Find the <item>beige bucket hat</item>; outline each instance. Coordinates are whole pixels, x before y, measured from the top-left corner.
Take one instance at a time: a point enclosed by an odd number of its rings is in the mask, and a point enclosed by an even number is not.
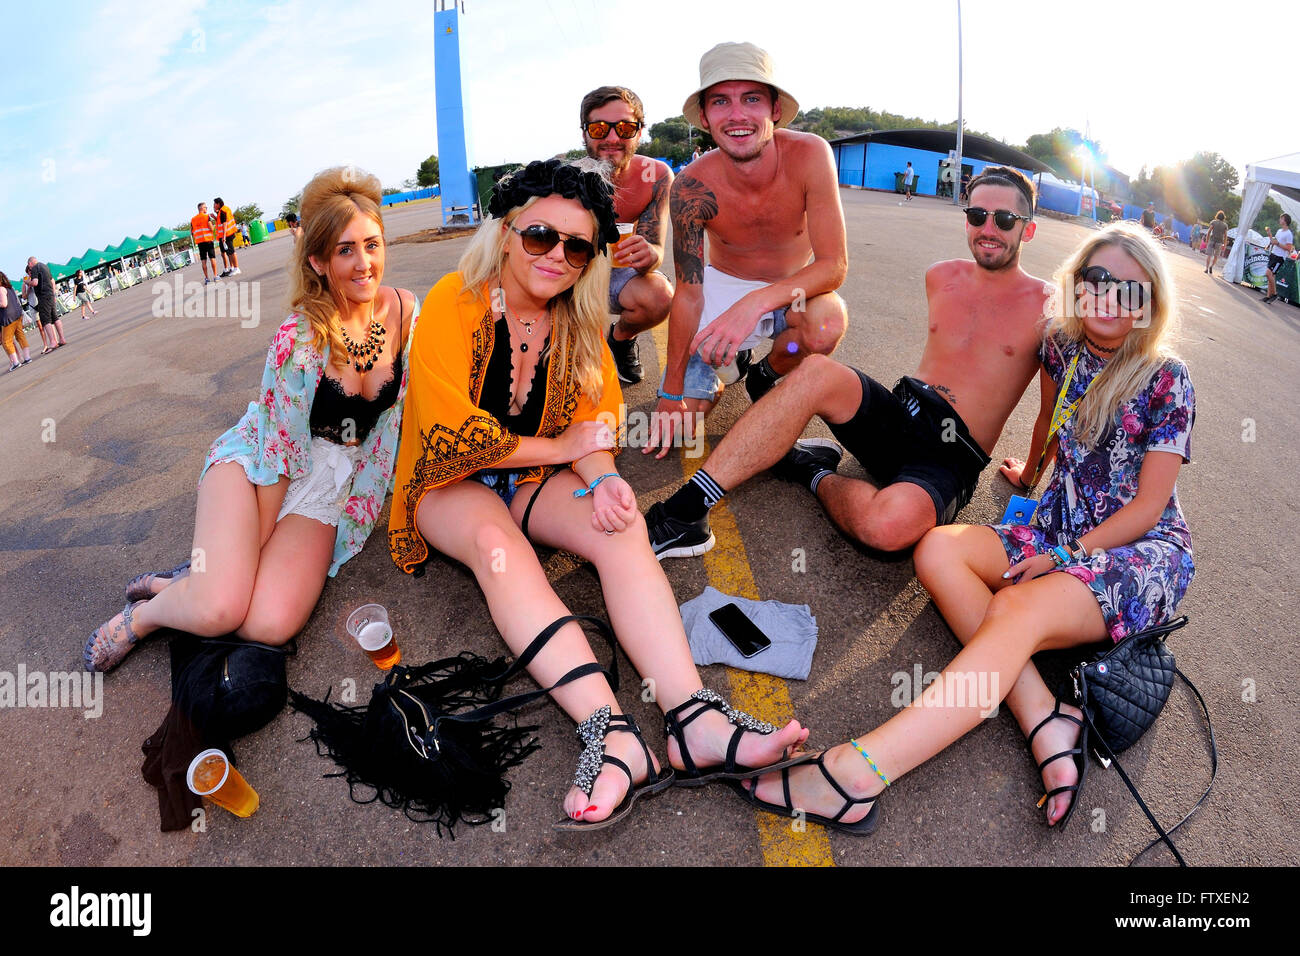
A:
[[[739,80],[749,80],[776,87],[781,105],[781,119],[775,124],[778,129],[788,126],[799,110],[798,102],[774,81],[771,57],[767,52],[749,42],[738,43],[724,42],[707,51],[700,59],[700,85],[685,101],[681,112],[692,126],[702,127],[698,98],[699,93],[718,83]]]

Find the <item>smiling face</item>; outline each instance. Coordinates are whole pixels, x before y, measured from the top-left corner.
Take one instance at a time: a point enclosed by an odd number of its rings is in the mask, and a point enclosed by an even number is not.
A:
[[[611,127],[604,139],[595,140],[583,130],[583,139],[588,155],[595,159],[610,162],[617,173],[622,173],[628,167],[640,141],[640,134],[630,139],[621,139],[613,128],[612,124],[622,121],[637,122],[635,114],[631,106],[622,99],[614,99],[592,110],[587,117],[587,123],[602,121],[610,123]]]
[[[515,229],[522,231],[535,224],[545,225],[565,235],[578,237],[594,243],[594,224],[592,214],[579,202],[556,195],[551,195],[537,201],[500,227],[507,231],[505,250],[506,256],[502,277],[502,284],[512,312],[541,306],[573,286],[581,275],[584,268],[575,268],[565,259],[563,242],[558,243],[548,251],[539,255],[532,255],[523,248],[522,239]]]
[[[727,81],[708,88],[703,95],[702,123],[720,149],[734,161],[743,163],[757,158],[774,136],[775,125],[781,118],[781,103],[773,101],[770,89],[767,85],[750,81]]]
[[[977,265],[991,271],[1018,266],[1020,243],[1033,237],[1037,223],[1017,220],[1011,230],[1003,231],[997,226],[993,215],[989,215],[982,226],[974,227],[967,222],[965,227],[968,245]],[[1000,210],[1008,210],[1019,215],[1030,215],[1026,200],[1019,190],[1012,186],[989,183],[976,185],[969,197],[969,206],[985,208],[990,214]]]
[[[1113,292],[1106,294],[1101,290],[1092,291],[1082,286],[1087,284],[1081,283],[1077,303],[1078,313],[1083,322],[1085,333],[1097,344],[1106,348],[1118,347],[1125,339],[1137,321],[1141,320],[1151,306],[1150,302],[1131,310],[1120,305],[1118,296]],[[1116,280],[1135,280],[1146,284],[1147,289],[1151,288],[1151,278],[1136,261],[1118,245],[1105,244],[1097,248],[1080,270],[1080,277],[1089,267],[1102,266]]]
[[[314,256],[309,257],[312,267],[326,276],[330,288],[348,302],[359,304],[372,302],[377,294],[384,271],[385,249],[382,232],[378,224],[368,216],[357,212],[337,238],[327,261]]]

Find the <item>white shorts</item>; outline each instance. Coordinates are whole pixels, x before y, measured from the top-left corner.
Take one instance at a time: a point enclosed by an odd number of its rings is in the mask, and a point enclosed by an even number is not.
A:
[[[287,489],[277,521],[290,514],[297,514],[331,526],[337,526],[346,504],[356,466],[363,454],[361,445],[351,446],[341,445],[320,437],[313,437],[310,447],[311,468],[305,476],[291,481]]]
[[[753,291],[768,287],[771,283],[760,280],[745,280],[726,273],[710,265],[706,265],[703,272],[702,283],[703,302],[698,330],[702,330],[743,297]],[[755,329],[739,346],[739,350],[751,349],[764,339],[773,339],[787,327],[786,318],[787,307],[781,307],[760,317]]]

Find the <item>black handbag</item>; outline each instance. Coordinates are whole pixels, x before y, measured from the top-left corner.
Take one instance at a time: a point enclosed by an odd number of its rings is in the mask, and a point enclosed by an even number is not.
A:
[[[1167,623],[1130,635],[1092,660],[1079,664],[1070,671],[1075,705],[1083,711],[1085,724],[1080,747],[1087,754],[1090,733],[1094,752],[1105,767],[1113,765],[1158,835],[1134,857],[1133,862],[1162,840],[1169,848],[1181,867],[1187,864],[1169,837],[1198,810],[1209,795],[1217,772],[1217,748],[1208,709],[1199,691],[1176,666],[1174,655],[1165,642],[1168,635],[1189,623],[1185,615]],[[1160,826],[1115,756],[1133,746],[1156,720],[1167,702],[1175,676],[1183,680],[1196,696],[1205,716],[1209,739],[1212,772],[1209,785],[1194,806],[1177,824],[1166,831]]]
[[[592,674],[604,674],[613,691],[618,689],[617,663],[612,652],[609,671],[593,661],[572,669],[550,687],[502,698],[503,687],[525,668],[563,625],[575,621],[592,625],[614,649],[614,637],[605,621],[588,616],[565,616],[546,627],[508,667],[503,657],[490,661],[468,652],[415,667],[394,666],[382,683],[376,684],[368,705],[352,707],[315,700],[290,690],[291,705],[315,721],[308,737],[315,742],[318,754],[331,756],[342,769],[326,777],[345,777],[354,803],[381,802],[404,813],[413,822],[434,823],[439,837],[445,827],[454,840],[454,824],[480,825],[491,822],[494,812],[502,808],[511,784],[503,776],[541,746],[533,735],[538,726],[496,723],[494,718],[513,713],[563,685]],[[366,798],[357,797],[357,785],[374,791]]]

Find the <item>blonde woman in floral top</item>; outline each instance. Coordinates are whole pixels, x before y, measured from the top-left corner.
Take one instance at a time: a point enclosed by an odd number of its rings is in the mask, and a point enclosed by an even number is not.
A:
[[[290,260],[292,313],[272,338],[259,395],[241,420],[212,445],[200,478],[191,564],[139,576],[127,586],[128,606],[92,634],[83,651],[87,670],[107,671],[118,664],[141,638],[163,626],[205,636],[231,635],[274,646],[286,642],[306,625],[327,578],[362,547],[373,528],[391,483],[406,385],[406,355],[418,310],[412,292],[381,287],[385,256],[379,180],[349,166],[320,172],[303,191],[302,208],[308,225]]]
[[[762,808],[788,813],[787,805],[804,809],[807,819],[869,832],[883,789],[978,726],[1004,701],[1028,739],[1032,758],[1043,777],[1047,824],[1061,827],[1072,813],[1082,769],[1081,711],[1054,698],[1030,658],[1036,652],[1113,641],[1171,619],[1193,576],[1191,538],[1176,494],[1175,478],[1189,455],[1195,398],[1187,368],[1168,348],[1175,319],[1175,295],[1161,249],[1141,228],[1122,222],[1088,237],[1058,272],[1058,304],[1042,344],[1041,407],[1027,462],[1007,458],[1001,472],[1024,495],[1053,457],[1057,466],[1032,524],[936,527],[924,537],[913,554],[917,573],[964,649],[916,701],[877,729],[819,755],[817,767],[790,769],[784,792],[780,775],[768,775],[754,788],[753,798]]]

